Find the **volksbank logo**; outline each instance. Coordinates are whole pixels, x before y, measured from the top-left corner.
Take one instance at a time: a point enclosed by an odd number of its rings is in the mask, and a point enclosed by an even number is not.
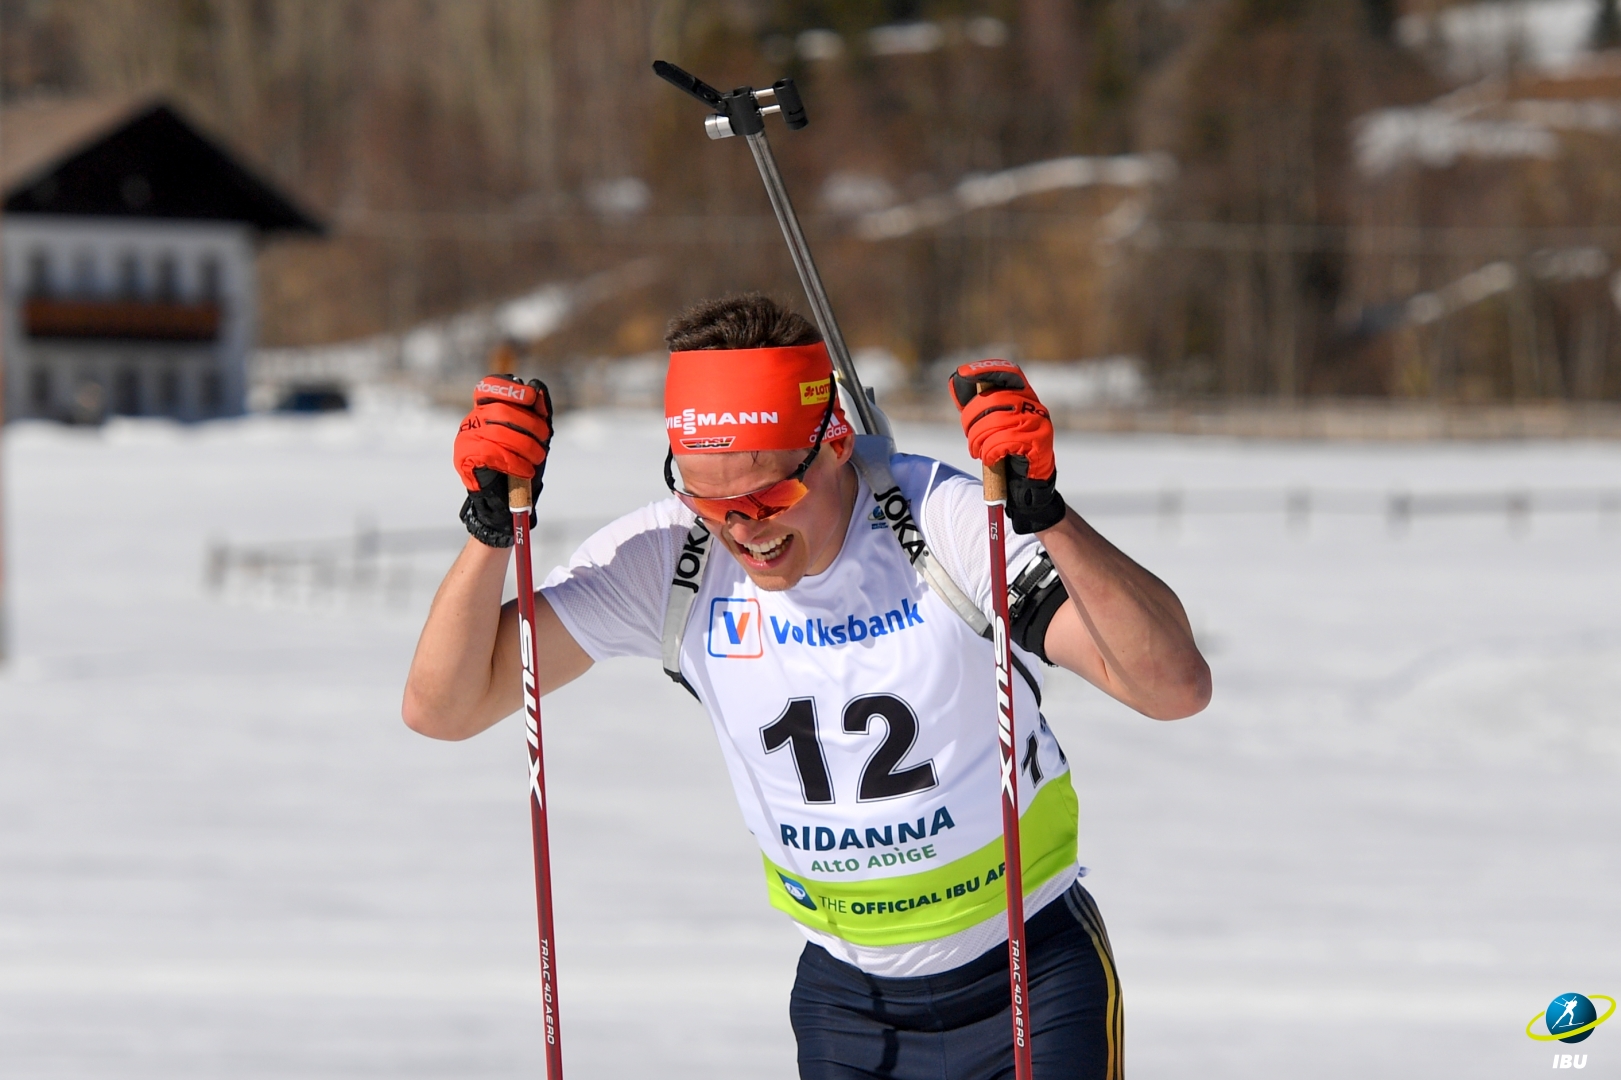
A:
[[[760,626],[761,620],[758,600],[749,598],[721,597],[712,599],[707,648],[709,656],[720,658],[752,659],[763,656],[763,640]]]
[[[836,618],[829,624],[818,618],[806,618],[803,623],[779,620],[775,615],[770,617],[772,636],[777,644],[784,645],[790,642],[815,647],[836,647],[899,632],[924,623],[919,609],[903,597],[899,609],[891,609],[883,613],[864,616],[849,614],[841,621]]]

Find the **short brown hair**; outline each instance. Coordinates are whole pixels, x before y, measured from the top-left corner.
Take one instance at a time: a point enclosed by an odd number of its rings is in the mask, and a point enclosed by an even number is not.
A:
[[[761,293],[747,293],[700,301],[669,322],[665,337],[667,347],[671,352],[683,351],[785,347],[813,344],[822,341],[822,335],[809,321]]]

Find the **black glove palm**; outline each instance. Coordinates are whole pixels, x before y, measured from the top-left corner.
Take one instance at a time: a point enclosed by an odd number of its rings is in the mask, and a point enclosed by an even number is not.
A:
[[[1029,460],[1023,456],[1009,455],[1006,459],[1007,498],[1006,507],[1010,522],[1015,533],[1025,535],[1043,531],[1056,525],[1066,517],[1067,507],[1056,487],[1056,473],[1044,481],[1029,478]]]
[[[480,485],[478,491],[468,491],[460,512],[460,519],[474,538],[488,546],[500,548],[510,547],[514,542],[511,510],[509,506],[507,474],[485,467],[475,467],[474,473]],[[535,526],[537,519],[532,509],[543,485],[538,475],[532,480],[530,526]]]

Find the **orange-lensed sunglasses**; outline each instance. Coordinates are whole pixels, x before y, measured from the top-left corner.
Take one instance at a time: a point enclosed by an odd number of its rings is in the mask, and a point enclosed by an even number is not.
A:
[[[828,406],[816,433],[813,445],[806,457],[788,477],[759,489],[738,495],[713,498],[698,496],[684,490],[678,485],[674,470],[673,449],[667,452],[664,471],[667,487],[685,505],[701,518],[725,523],[734,512],[749,520],[762,521],[783,513],[803,499],[809,492],[803,479],[819,453],[823,438],[833,417],[837,396],[830,393]]]

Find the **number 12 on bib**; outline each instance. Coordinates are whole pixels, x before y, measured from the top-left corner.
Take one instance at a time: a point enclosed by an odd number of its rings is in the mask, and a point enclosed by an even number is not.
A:
[[[1008,634],[1009,614],[1005,559],[1006,497],[1005,461],[983,468],[983,482],[987,513],[991,586],[1002,811],[1008,927],[1008,949],[1015,1080],[1033,1080],[1029,1033],[1028,960],[1025,935],[1013,699],[1011,643]]]

